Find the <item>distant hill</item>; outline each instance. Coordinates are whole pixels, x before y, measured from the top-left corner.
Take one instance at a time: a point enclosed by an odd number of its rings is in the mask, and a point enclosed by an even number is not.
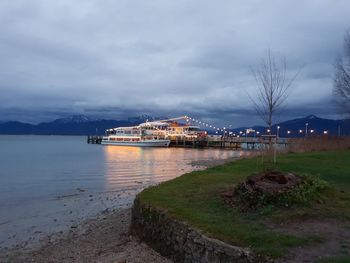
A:
[[[57,119],[51,122],[45,122],[34,125],[35,124],[30,124],[13,121],[6,122],[0,123],[0,134],[10,134],[17,135],[24,134],[47,135],[81,135],[104,134],[105,130],[109,128],[124,126],[129,126],[136,125],[140,123],[146,121],[140,117],[134,120],[115,120],[93,119],[83,115],[76,115],[71,117],[65,118]]]
[[[310,115],[305,117],[286,121],[275,124],[272,128],[272,134],[276,134],[277,128],[279,125],[279,133],[281,137],[305,137],[306,127],[309,135],[312,134],[323,134],[325,130],[329,135],[338,135],[339,132],[341,136],[346,135],[350,135],[350,119],[344,120],[338,120],[326,119],[320,118],[314,115]],[[246,131],[246,129],[251,128],[258,131],[262,134],[266,134],[266,127],[262,126],[255,126],[251,127],[244,127],[233,129],[233,132],[238,133],[241,131]]]
[[[51,122],[45,122],[37,124],[29,124],[16,121],[0,122],[0,134],[6,134],[17,135],[24,134],[47,135],[85,135],[104,134],[105,130],[113,127],[130,126],[137,125],[148,120],[151,121],[158,119],[165,119],[169,117],[158,117],[156,118],[148,115],[144,115],[136,117],[132,117],[125,120],[116,120],[94,119],[84,115],[75,115],[70,117],[57,119]],[[314,115],[311,115],[306,117],[290,120],[276,124],[272,129],[272,133],[276,135],[277,126],[280,126],[279,133],[281,137],[301,137],[305,136],[305,124],[308,123],[308,133],[310,134],[313,129],[315,134],[323,134],[323,131],[327,131],[330,135],[338,135],[339,130],[341,135],[350,135],[350,120],[333,120],[320,118]],[[259,131],[262,135],[266,133],[266,127],[262,126],[251,126],[253,127],[242,127],[229,130],[234,133],[244,132],[249,128]],[[209,133],[213,133],[213,131],[208,131]],[[300,134],[299,130],[303,130]],[[290,134],[286,133],[290,130]]]

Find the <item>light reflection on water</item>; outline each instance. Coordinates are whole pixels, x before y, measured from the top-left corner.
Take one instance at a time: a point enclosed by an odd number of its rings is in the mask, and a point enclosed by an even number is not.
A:
[[[169,148],[147,148],[120,146],[104,146],[105,162],[106,184],[105,186],[107,190],[115,190],[121,187],[127,188],[143,184],[144,186],[161,182],[168,180],[195,169],[191,163],[194,161],[217,159],[225,159],[241,155],[243,152],[225,151],[218,149],[201,149]]]
[[[11,246],[29,238],[36,238],[37,240],[45,234],[67,229],[71,226],[106,209],[123,207],[131,205],[136,194],[147,186],[168,180],[198,168],[190,164],[194,161],[200,161],[216,159],[224,159],[241,156],[242,152],[216,149],[155,148],[148,148],[94,145],[87,145],[85,137],[73,136],[0,136],[0,247]]]

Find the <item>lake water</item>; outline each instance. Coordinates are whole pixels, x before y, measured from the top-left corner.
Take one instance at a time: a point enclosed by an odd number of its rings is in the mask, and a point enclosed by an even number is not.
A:
[[[146,187],[174,178],[184,173],[201,168],[193,165],[192,161],[201,161],[215,159],[224,159],[241,156],[242,152],[216,149],[151,148],[92,145],[86,144],[86,137],[72,136],[0,136],[0,249],[6,247],[17,245],[25,246],[39,242],[48,234],[66,230],[83,220],[107,209],[127,207],[131,205],[136,194]]]

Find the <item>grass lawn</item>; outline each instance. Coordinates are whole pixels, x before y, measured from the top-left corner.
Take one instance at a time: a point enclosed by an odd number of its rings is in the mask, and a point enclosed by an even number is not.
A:
[[[285,255],[290,248],[304,246],[309,247],[324,242],[327,237],[316,234],[305,236],[273,230],[271,226],[294,220],[301,220],[313,218],[335,220],[348,224],[350,220],[350,150],[333,152],[315,152],[311,153],[282,155],[278,157],[277,169],[294,173],[316,176],[328,182],[332,186],[323,195],[321,201],[313,204],[289,208],[268,207],[254,212],[243,213],[234,208],[228,207],[223,201],[219,194],[243,180],[249,175],[267,168],[261,162],[261,158],[245,159],[201,171],[189,173],[175,179],[147,189],[138,195],[139,201],[167,211],[175,218],[185,221],[193,227],[202,231],[207,235],[224,241],[231,244],[250,247],[255,251],[276,258]],[[347,252],[350,248],[345,247],[339,256],[348,260],[350,256]],[[328,262],[343,262],[334,258],[334,261],[330,258]]]

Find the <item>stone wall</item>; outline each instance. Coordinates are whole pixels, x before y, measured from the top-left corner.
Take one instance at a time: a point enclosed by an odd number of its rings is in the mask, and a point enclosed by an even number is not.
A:
[[[265,258],[257,255],[248,249],[230,245],[218,240],[210,238],[195,230],[186,224],[170,217],[167,213],[143,204],[136,198],[132,212],[131,233],[137,236],[146,243],[161,254],[171,259],[175,262],[208,262],[212,263],[219,262],[268,262]]]

